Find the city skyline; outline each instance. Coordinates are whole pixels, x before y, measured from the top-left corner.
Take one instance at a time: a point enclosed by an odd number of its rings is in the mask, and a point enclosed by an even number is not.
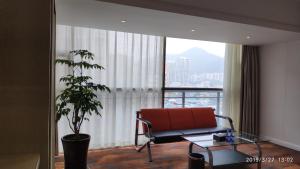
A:
[[[179,54],[184,52],[192,48],[194,48],[196,47],[206,51],[207,52],[216,56],[224,58],[225,54],[225,43],[208,41],[204,41],[187,39],[172,38],[168,37],[167,39],[166,48],[167,55],[170,54]]]
[[[167,53],[166,58],[166,87],[193,87],[214,88],[222,88],[223,86],[224,58],[219,57],[213,54],[207,52],[203,49],[195,47],[181,53],[179,54],[171,54]]]

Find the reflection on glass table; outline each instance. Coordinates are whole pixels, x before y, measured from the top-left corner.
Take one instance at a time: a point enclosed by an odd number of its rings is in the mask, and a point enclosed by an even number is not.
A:
[[[258,142],[266,141],[261,139],[257,136],[247,133],[233,132],[234,136],[230,142],[224,141],[215,141],[213,138],[213,134],[201,135],[193,135],[183,136],[184,139],[190,142],[189,149],[189,153],[192,153],[193,149],[193,146],[197,146],[199,148],[206,150],[205,152],[199,152],[205,156],[205,160],[208,162],[210,169],[217,168],[221,168],[225,166],[231,165],[250,164],[256,163],[258,169],[262,168],[261,167],[261,149]],[[243,144],[254,144],[257,149],[257,156],[252,156],[246,153],[238,151],[237,146]],[[212,150],[213,147],[224,147],[224,149]],[[225,146],[231,146],[232,149],[225,148]]]

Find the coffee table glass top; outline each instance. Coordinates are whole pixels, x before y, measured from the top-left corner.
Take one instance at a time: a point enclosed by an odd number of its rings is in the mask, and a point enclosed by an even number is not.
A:
[[[199,146],[204,148],[213,147],[223,146],[230,145],[247,144],[252,143],[256,143],[262,141],[259,137],[249,134],[246,133],[234,132],[234,136],[232,140],[230,142],[222,141],[216,141],[213,139],[213,135],[215,134],[198,135],[194,135],[182,136],[185,140],[189,141]]]

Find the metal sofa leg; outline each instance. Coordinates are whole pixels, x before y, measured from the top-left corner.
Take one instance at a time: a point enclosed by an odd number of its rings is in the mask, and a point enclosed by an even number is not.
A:
[[[151,152],[150,141],[146,143],[148,152],[149,162],[152,162],[152,156]]]
[[[147,143],[146,143],[140,147],[136,146],[136,150],[137,152],[141,152],[143,148],[144,149],[146,147]]]

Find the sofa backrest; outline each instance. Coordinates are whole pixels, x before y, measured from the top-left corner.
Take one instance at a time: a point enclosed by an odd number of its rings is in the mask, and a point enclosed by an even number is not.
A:
[[[152,124],[152,131],[164,131],[171,130],[171,126],[169,118],[169,111],[165,109],[142,109],[141,112],[141,117],[146,120],[150,121]],[[144,131],[147,131],[145,125],[143,125]]]
[[[181,130],[197,128],[209,128],[216,127],[217,125],[214,113],[214,109],[209,107],[204,107],[202,108],[166,108],[146,109],[142,109],[140,113],[142,118],[151,122],[152,124],[152,131],[156,132],[158,131]],[[145,125],[144,127],[144,131],[146,131]]]

